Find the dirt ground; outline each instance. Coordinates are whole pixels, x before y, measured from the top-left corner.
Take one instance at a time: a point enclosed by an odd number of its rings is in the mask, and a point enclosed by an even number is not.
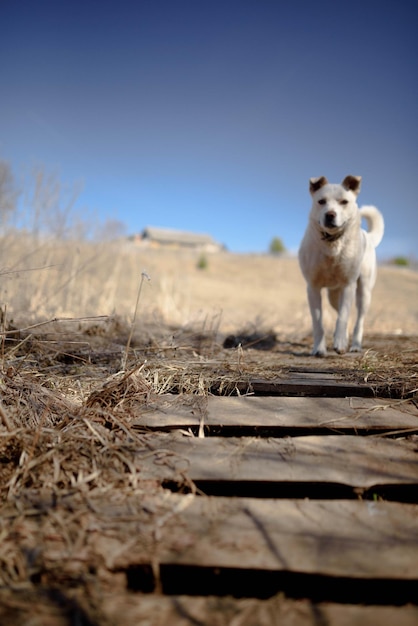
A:
[[[277,380],[295,370],[331,372],[346,380],[369,384],[377,394],[416,404],[418,385],[418,273],[411,270],[382,266],[367,323],[363,354],[329,355],[321,360],[311,357],[310,325],[303,282],[295,259],[260,256],[213,255],[204,271],[196,268],[196,257],[171,253],[162,258],[154,254],[146,258],[151,281],[143,284],[137,320],[132,330],[127,320],[132,313],[132,295],[128,305],[121,299],[116,313],[103,318],[56,321],[25,329],[15,310],[13,323],[3,319],[3,342],[1,355],[0,454],[0,623],[6,625],[117,624],[121,606],[141,621],[131,623],[164,624],[169,622],[155,620],[155,599],[144,601],[142,616],[126,586],[125,575],[109,568],[106,559],[118,532],[113,521],[104,523],[100,509],[104,500],[117,506],[136,493],[142,503],[139,515],[146,529],[156,524],[161,511],[146,509],[147,497],[163,494],[161,485],[142,482],[135,463],[135,450],[147,445],[142,433],[130,429],[137,413],[164,402],[165,394],[176,394],[180,401],[215,392],[233,393],[237,382],[250,384],[253,379]],[[177,624],[200,624],[211,601],[216,624],[245,623],[244,618],[253,615],[259,625],[270,623],[271,610],[295,611],[301,615],[312,610],[303,603],[296,607],[276,598],[261,606],[249,600],[238,601],[206,599],[197,613],[188,613],[187,601],[179,598],[160,604],[161,616],[177,615]],[[144,559],[152,560],[152,536],[144,530]],[[327,308],[327,328],[331,336],[334,316]]]

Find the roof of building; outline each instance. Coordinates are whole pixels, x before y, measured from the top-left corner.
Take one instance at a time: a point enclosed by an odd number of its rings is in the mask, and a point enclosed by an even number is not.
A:
[[[179,243],[185,245],[194,245],[198,246],[207,245],[220,245],[209,235],[177,230],[173,229],[148,226],[142,231],[142,237],[148,239],[162,243]]]

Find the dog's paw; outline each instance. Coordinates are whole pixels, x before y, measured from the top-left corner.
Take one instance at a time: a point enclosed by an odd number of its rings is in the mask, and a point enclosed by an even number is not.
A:
[[[344,354],[347,350],[348,346],[348,342],[345,338],[341,339],[335,338],[333,347],[336,353],[340,354]]]
[[[314,348],[312,352],[312,356],[313,356],[321,358],[326,356],[327,355],[327,351],[326,348]]]
[[[334,349],[336,353],[341,355],[347,352],[346,348],[342,348],[334,347]]]
[[[362,351],[362,346],[359,344],[353,344],[350,349],[350,352],[353,353],[361,353]]]

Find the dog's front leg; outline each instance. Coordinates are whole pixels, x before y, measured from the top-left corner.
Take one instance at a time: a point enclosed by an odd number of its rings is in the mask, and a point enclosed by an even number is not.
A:
[[[347,351],[348,344],[348,322],[355,295],[356,284],[352,283],[342,289],[340,295],[338,311],[338,317],[334,337],[334,348],[337,353],[341,354]]]
[[[321,290],[310,286],[308,288],[308,299],[312,320],[314,345],[312,353],[315,356],[321,357],[326,355],[326,345],[322,319],[322,305]]]

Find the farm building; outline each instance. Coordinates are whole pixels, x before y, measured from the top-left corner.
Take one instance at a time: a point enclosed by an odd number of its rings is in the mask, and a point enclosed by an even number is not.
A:
[[[168,247],[181,249],[185,248],[208,252],[219,252],[224,248],[209,235],[171,229],[167,228],[151,227],[146,227],[139,235],[135,236],[135,242],[143,246],[156,247]]]

